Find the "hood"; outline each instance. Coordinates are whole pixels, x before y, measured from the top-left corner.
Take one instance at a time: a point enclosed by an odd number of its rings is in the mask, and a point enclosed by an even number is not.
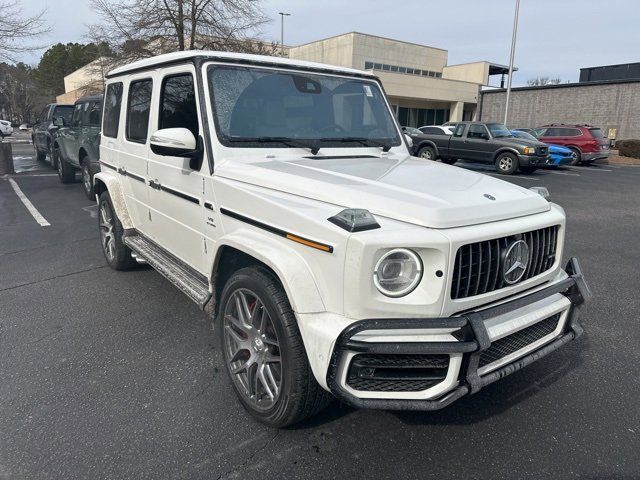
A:
[[[262,159],[258,161],[239,158],[226,159],[216,165],[216,176],[252,184],[348,208],[364,208],[377,215],[432,228],[446,228],[491,222],[548,211],[549,203],[537,193],[492,177],[457,167],[401,155],[392,155],[377,157],[325,157],[318,155],[284,159]]]
[[[543,147],[548,145],[542,142],[516,137],[501,137],[496,139],[497,140],[515,144],[517,145],[535,147]]]

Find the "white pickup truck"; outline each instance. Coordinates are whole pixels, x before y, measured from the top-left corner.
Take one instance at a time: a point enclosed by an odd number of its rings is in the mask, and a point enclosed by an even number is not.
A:
[[[292,424],[322,409],[334,395],[347,404],[368,408],[429,410],[441,408],[525,366],[576,338],[582,332],[577,320],[578,307],[591,296],[575,258],[562,265],[565,219],[562,208],[547,201],[541,189],[534,191],[456,167],[412,157],[378,79],[368,72],[288,59],[197,50],[163,55],[119,67],[107,75],[100,149],[101,172],[94,177],[102,245],[108,265],[122,270],[146,261],[215,318],[223,356],[234,389],[245,408],[264,423],[279,427]]]

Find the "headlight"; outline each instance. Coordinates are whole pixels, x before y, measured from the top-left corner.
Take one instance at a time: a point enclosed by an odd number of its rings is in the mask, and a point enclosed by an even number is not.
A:
[[[375,285],[380,292],[389,297],[400,297],[406,295],[415,289],[421,279],[423,270],[420,258],[412,251],[405,249],[393,249],[382,256],[376,265],[373,276]]]
[[[525,147],[524,150],[524,154],[535,154],[535,147]]]

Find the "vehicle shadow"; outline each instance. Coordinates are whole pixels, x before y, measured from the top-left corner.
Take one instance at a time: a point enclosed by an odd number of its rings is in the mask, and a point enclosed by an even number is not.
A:
[[[392,413],[402,422],[409,425],[467,425],[477,423],[501,414],[523,401],[535,396],[578,368],[583,364],[582,353],[590,349],[587,335],[583,335],[579,340],[580,345],[576,345],[568,355],[558,356],[553,354],[541,361],[535,363],[483,389],[476,394],[465,397],[452,405],[437,411],[398,411]]]

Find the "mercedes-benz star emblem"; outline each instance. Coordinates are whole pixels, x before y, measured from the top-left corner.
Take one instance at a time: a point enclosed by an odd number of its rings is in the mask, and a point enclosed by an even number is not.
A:
[[[484,197],[490,200],[495,200],[495,197],[489,194],[484,194]]]
[[[521,280],[525,273],[529,259],[530,252],[527,243],[523,240],[517,240],[509,245],[503,260],[503,278],[506,283],[510,285],[516,283]]]

